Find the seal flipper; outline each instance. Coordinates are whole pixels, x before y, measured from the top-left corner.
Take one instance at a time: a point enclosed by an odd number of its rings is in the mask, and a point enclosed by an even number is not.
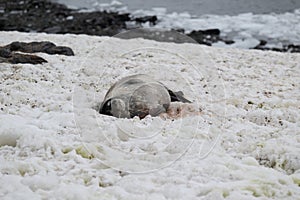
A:
[[[167,88],[169,94],[171,98],[171,102],[175,102],[177,101],[185,103],[190,103],[192,102],[183,97],[183,95],[184,95],[182,91],[174,92],[171,90]]]
[[[111,114],[116,117],[119,118],[130,118],[131,116],[129,111],[128,110],[128,106],[124,100],[125,99],[117,98],[112,98],[111,101]]]
[[[166,112],[166,108],[163,106],[160,106],[153,108],[149,110],[149,114],[154,117],[157,116],[162,113]]]

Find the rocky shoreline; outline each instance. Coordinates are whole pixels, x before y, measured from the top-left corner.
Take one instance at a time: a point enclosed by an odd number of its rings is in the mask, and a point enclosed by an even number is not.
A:
[[[125,30],[129,30],[133,28],[141,27],[143,23],[149,22],[150,25],[154,26],[158,21],[157,16],[147,16],[135,18],[128,13],[109,12],[105,11],[85,12],[69,8],[64,5],[43,0],[11,0],[9,1],[0,2],[0,31],[40,32],[60,34],[70,33],[77,34],[82,34],[104,36],[113,36]],[[219,42],[223,42],[226,44],[231,44],[235,41],[221,37],[221,33],[219,29],[210,29],[208,30],[195,30],[186,35],[192,38],[199,43],[210,46],[214,43]],[[297,53],[300,53],[300,45],[291,44],[283,46],[282,48],[270,48],[266,47],[267,41],[261,41],[260,44],[252,49],[268,50]],[[177,30],[183,34],[185,30]],[[151,39],[151,37],[146,38]]]

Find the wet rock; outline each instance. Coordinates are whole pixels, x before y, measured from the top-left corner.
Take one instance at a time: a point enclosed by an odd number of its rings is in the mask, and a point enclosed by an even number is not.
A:
[[[62,30],[61,26],[55,26],[47,28],[46,28],[43,30],[44,32],[56,34],[62,32]]]
[[[200,33],[204,35],[214,35],[219,36],[221,32],[219,29],[208,29],[206,30],[199,30],[198,33]]]
[[[7,20],[3,18],[0,18],[0,28],[1,30],[4,26],[5,28],[6,22]]]
[[[10,57],[11,53],[10,49],[6,48],[0,47],[0,57],[6,58]]]
[[[49,54],[59,54],[68,56],[72,56],[75,54],[74,53],[71,48],[63,46],[57,46],[50,42],[44,41],[42,42],[33,42],[29,43],[19,42],[12,42],[11,44],[1,47],[0,48],[0,62],[12,63],[13,64],[22,63],[37,64],[41,64],[47,62],[46,60],[38,56],[34,55],[25,54],[17,53],[16,52],[32,53],[41,52]]]
[[[209,29],[205,30],[201,30],[193,31],[187,35],[192,38],[200,44],[202,44],[210,46],[214,43],[221,41],[227,44],[231,44],[235,42],[234,41],[225,39],[220,36],[221,31],[218,29]]]
[[[225,39],[221,40],[226,44],[229,45],[235,43],[233,40],[227,40],[229,39],[223,40]]]
[[[200,30],[196,31],[193,31],[187,35],[192,38],[200,44],[204,44],[210,46],[212,45],[212,43],[216,42],[220,39],[219,38],[220,31],[217,31]],[[207,34],[207,32],[212,32],[216,33],[212,35],[211,34]]]
[[[79,12],[76,10],[68,8],[64,5],[43,0],[25,0],[21,1],[17,0],[11,0],[9,1],[4,1],[0,2],[0,7],[4,8],[4,12],[0,12],[0,30],[7,31],[15,30],[24,32],[28,32],[32,31],[36,32],[59,33],[61,34],[66,33],[82,34],[97,35],[107,35],[111,36],[118,33],[122,30],[127,28],[125,22],[130,20],[129,14],[119,14],[115,12]],[[3,19],[9,19],[7,21]]]
[[[11,55],[12,56],[7,59],[8,64],[9,63],[16,64],[21,63],[36,64],[40,64],[48,62],[46,60],[38,56],[33,55],[29,55],[23,54],[15,53]]]
[[[158,19],[157,16],[146,16],[142,17],[139,17],[134,19],[135,22],[136,20],[136,23],[140,24],[148,22],[151,24],[149,25],[154,25],[156,24]]]
[[[291,44],[286,46],[287,50],[287,52],[296,53],[300,53],[300,45],[297,45]]]
[[[74,53],[71,48],[62,46],[56,46],[54,43],[50,42],[44,41],[42,42],[33,42],[29,43],[21,42],[14,42],[6,46],[7,49],[10,49],[10,51],[19,51],[27,53],[43,52],[49,54],[59,54],[69,56],[73,56],[74,54]]]
[[[287,45],[283,45],[282,48],[276,47],[271,48],[267,46],[265,45],[267,45],[267,41],[264,40],[260,40],[260,43],[252,49],[263,50],[273,51],[282,52],[299,53],[300,53],[300,45],[289,44]]]

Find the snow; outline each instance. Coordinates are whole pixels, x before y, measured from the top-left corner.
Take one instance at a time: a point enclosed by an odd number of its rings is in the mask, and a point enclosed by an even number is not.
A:
[[[80,35],[55,35],[38,33],[0,32],[0,46],[15,41],[37,41],[48,40],[57,44],[71,47],[75,53],[74,57],[37,53],[49,62],[42,65],[18,64],[0,64],[0,199],[7,199],[256,199],[297,199],[300,195],[299,185],[300,181],[300,117],[299,113],[300,103],[300,55],[296,54],[210,47],[194,44],[164,43],[141,39],[124,40],[115,38]],[[106,92],[113,83],[125,76],[138,73],[147,73],[174,90],[182,90],[187,98],[193,101],[193,106],[202,109],[201,114],[172,120],[153,117],[126,119],[118,119],[98,114],[97,109]]]

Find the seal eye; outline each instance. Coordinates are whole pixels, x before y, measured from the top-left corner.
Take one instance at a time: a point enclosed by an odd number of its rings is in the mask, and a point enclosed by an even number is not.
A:
[[[109,99],[103,104],[102,105],[99,112],[101,114],[112,116],[111,109],[111,99]]]

